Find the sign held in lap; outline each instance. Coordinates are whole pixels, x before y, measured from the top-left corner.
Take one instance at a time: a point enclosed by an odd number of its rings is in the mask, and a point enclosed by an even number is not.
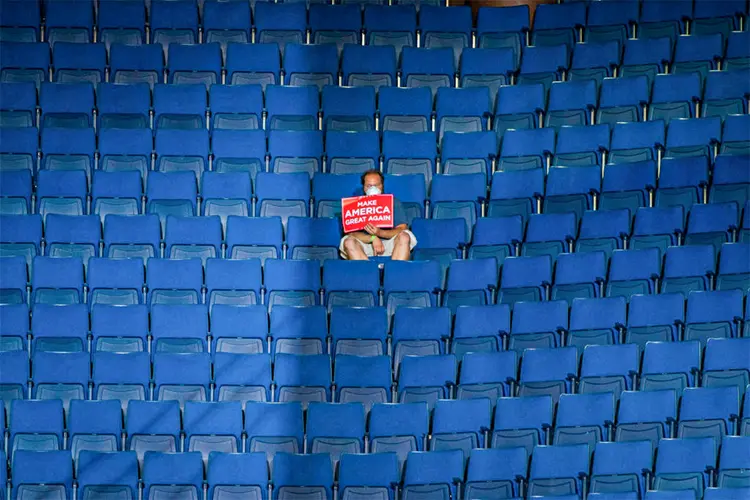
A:
[[[392,194],[381,194],[376,195],[342,198],[342,219],[344,232],[347,233],[363,230],[369,223],[378,228],[389,228],[393,227],[393,212],[394,200]]]

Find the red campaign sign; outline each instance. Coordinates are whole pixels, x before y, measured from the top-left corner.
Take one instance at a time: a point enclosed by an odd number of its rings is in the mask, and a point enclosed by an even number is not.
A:
[[[383,228],[389,228],[393,227],[393,206],[394,202],[392,193],[375,195],[345,198],[342,199],[342,214],[343,228],[345,233],[363,230],[366,225],[371,224],[376,227]]]

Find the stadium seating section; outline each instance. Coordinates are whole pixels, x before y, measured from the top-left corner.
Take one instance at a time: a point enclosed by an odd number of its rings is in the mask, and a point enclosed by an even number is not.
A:
[[[750,42],[746,0],[582,0],[538,5],[532,24],[528,6],[494,7],[447,6],[443,0],[251,0],[0,0],[0,498],[19,499],[369,499],[748,500],[750,491]],[[340,260],[341,198],[361,194],[360,175],[371,168],[384,172],[386,190],[402,201],[418,243],[409,262]]]

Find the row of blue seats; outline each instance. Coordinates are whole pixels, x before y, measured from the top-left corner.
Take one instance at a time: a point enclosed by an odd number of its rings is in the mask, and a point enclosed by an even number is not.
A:
[[[663,441],[654,461],[654,451],[642,443],[599,443],[592,460],[583,446],[540,446],[530,458],[518,449],[474,450],[466,457],[459,451],[411,452],[402,473],[394,453],[342,454],[339,465],[338,481],[334,481],[334,462],[328,454],[301,455],[279,452],[270,475],[262,453],[236,454],[215,451],[205,463],[197,452],[175,454],[152,452],[146,454],[140,480],[138,463],[133,452],[106,453],[83,452],[76,467],[72,467],[70,452],[19,452],[13,463],[13,491],[19,500],[26,500],[42,492],[70,497],[76,486],[82,496],[103,492],[129,499],[164,495],[221,500],[241,495],[245,498],[283,500],[320,498],[405,499],[424,498],[425,494],[446,498],[483,499],[488,492],[507,498],[522,498],[526,492],[541,500],[578,500],[586,497],[592,500],[693,500],[697,497],[707,500],[744,500],[750,493],[750,488],[733,485],[748,464],[742,450],[743,439],[725,439],[720,455],[706,440],[675,439]],[[619,491],[612,481],[629,480],[630,490]],[[3,494],[7,471],[3,470],[0,485]],[[724,467],[717,474],[715,467],[717,456]]]
[[[622,2],[612,5],[579,2],[566,5],[542,5],[535,13],[532,34],[528,36],[530,25],[529,7],[525,5],[498,9],[487,7],[479,8],[475,31],[470,7],[435,8],[439,1],[423,2],[403,1],[397,6],[384,6],[382,1],[364,2],[343,2],[355,5],[332,6],[313,0],[308,10],[306,2],[288,2],[279,4],[260,2],[251,10],[251,2],[204,2],[181,2],[176,5],[165,2],[155,2],[153,7],[145,10],[141,0],[126,3],[106,2],[97,10],[92,3],[56,1],[45,7],[45,39],[51,42],[66,41],[85,43],[96,40],[137,44],[149,40],[156,43],[180,42],[185,43],[206,42],[259,41],[300,42],[308,39],[315,42],[359,42],[362,29],[369,32],[368,42],[372,44],[394,43],[413,45],[420,35],[425,46],[469,45],[477,38],[480,45],[510,45],[516,47],[529,43],[534,45],[573,44],[584,39],[599,41],[614,40],[622,42],[633,34],[645,39],[663,36],[677,37],[681,33],[728,35],[733,30],[742,29],[748,8],[743,0],[718,4],[707,1],[680,1],[669,7],[656,0],[638,1]],[[6,1],[4,5],[5,38],[27,42],[41,40],[39,3]]]
[[[460,379],[454,356],[406,356],[398,369],[398,377],[392,377],[388,357],[337,356],[333,383],[328,356],[278,355],[272,376],[268,355],[214,354],[215,377],[210,377],[211,363],[207,354],[154,354],[154,375],[151,379],[147,353],[95,353],[92,379],[87,353],[38,353],[34,356],[33,389],[27,388],[28,362],[22,353],[1,353],[5,365],[17,372],[3,376],[10,412],[9,450],[78,449],[73,435],[92,428],[91,435],[120,434],[123,410],[129,442],[147,424],[169,430],[149,433],[179,435],[181,428],[190,434],[189,413],[204,414],[211,423],[233,422],[239,439],[245,409],[245,429],[249,435],[265,416],[271,428],[293,428],[285,435],[303,436],[302,409],[307,410],[307,438],[314,434],[310,415],[319,408],[329,408],[328,415],[316,421],[332,425],[325,437],[338,438],[337,430],[355,427],[348,437],[364,437],[369,415],[370,439],[382,436],[372,428],[388,429],[389,436],[416,435],[422,449],[433,413],[431,449],[520,446],[530,453],[537,444],[588,444],[592,447],[599,441],[650,441],[655,447],[662,438],[679,437],[720,439],[724,436],[750,435],[749,394],[740,374],[748,367],[724,362],[730,369],[706,371],[702,387],[697,387],[699,376],[688,371],[695,359],[684,349],[694,343],[648,343],[641,372],[624,374],[637,349],[620,352],[631,356],[613,366],[601,366],[609,359],[593,353],[614,347],[592,346],[585,351],[581,381],[576,383],[577,365],[566,355],[574,348],[525,350],[520,379],[508,361],[493,368],[491,364],[508,353],[469,353],[463,358]],[[178,442],[145,441],[135,451],[189,451]],[[448,428],[465,435],[436,444],[434,435]],[[107,439],[100,451],[121,450],[120,440]],[[166,371],[181,363],[186,364],[173,374]],[[184,409],[184,427],[180,425],[180,409]],[[64,441],[64,414],[69,433]],[[307,380],[293,370],[306,370]],[[277,442],[276,450],[289,447]],[[28,393],[36,399],[23,400]],[[207,442],[203,451],[212,451]]]

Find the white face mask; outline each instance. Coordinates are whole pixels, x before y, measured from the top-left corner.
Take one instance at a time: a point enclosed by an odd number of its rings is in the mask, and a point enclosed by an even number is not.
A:
[[[381,194],[381,190],[376,186],[372,186],[368,187],[366,191],[365,191],[368,196]]]

